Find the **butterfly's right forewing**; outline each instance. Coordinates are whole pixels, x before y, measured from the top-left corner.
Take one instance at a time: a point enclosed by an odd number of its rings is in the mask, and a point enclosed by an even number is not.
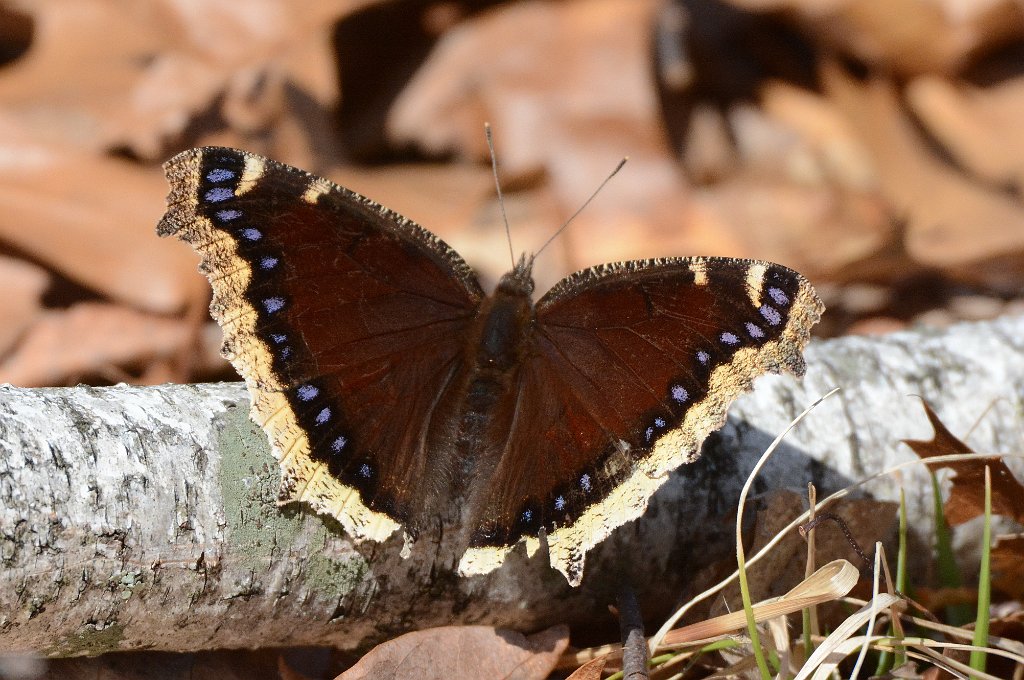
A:
[[[320,512],[336,516],[353,536],[381,540],[409,519],[432,472],[426,444],[438,395],[443,392],[462,361],[462,338],[483,296],[473,273],[451,249],[418,226],[352,192],[319,178],[255,155],[230,149],[208,148],[184,152],[165,167],[172,187],[160,232],[180,236],[203,254],[203,268],[215,290],[211,311],[225,333],[225,354],[245,379],[253,399],[252,415],[267,433],[282,467],[282,498],[303,500]]]

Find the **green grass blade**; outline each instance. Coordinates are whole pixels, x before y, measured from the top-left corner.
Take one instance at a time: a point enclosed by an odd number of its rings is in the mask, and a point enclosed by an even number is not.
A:
[[[989,628],[989,613],[991,601],[990,557],[991,547],[991,477],[990,468],[986,465],[985,472],[985,501],[981,559],[978,586],[978,598],[977,615],[973,640],[973,646],[984,647],[988,646]],[[981,651],[971,651],[969,666],[974,670],[985,672],[987,654]]]
[[[744,610],[746,616],[748,633],[756,662],[763,680],[771,680],[772,674],[763,652],[752,605],[746,571],[746,564],[744,552],[741,546],[737,551],[740,592]]]
[[[956,562],[952,546],[951,531],[949,526],[945,519],[941,492],[938,480],[933,471],[930,476],[932,481],[935,527],[936,563],[939,586],[952,590],[960,588],[963,583],[959,568]],[[946,607],[946,620],[951,626],[961,627],[971,622],[975,615],[967,604],[957,604]]]
[[[897,564],[895,588],[902,593],[907,593],[907,515],[904,489],[900,488],[900,493]],[[883,651],[879,654],[878,663],[874,676],[882,676],[889,672],[892,668],[900,666],[906,662],[907,658],[902,648],[898,648],[898,652]],[[897,632],[894,625],[890,622],[887,634],[891,637],[896,637]]]

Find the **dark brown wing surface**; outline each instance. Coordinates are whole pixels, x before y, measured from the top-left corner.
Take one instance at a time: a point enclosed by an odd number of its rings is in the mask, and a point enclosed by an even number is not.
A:
[[[651,495],[666,481],[665,473],[695,458],[705,437],[724,423],[726,408],[759,375],[784,369],[801,376],[804,366],[801,351],[823,308],[810,285],[796,272],[768,262],[714,258],[688,258],[631,262],[592,268],[563,280],[539,301],[530,357],[520,371],[515,420],[505,454],[491,482],[470,549],[460,566],[465,573],[488,571],[522,538],[532,550],[542,526],[547,533],[552,566],[563,572],[571,583],[580,583],[585,553],[621,524],[641,516]]]
[[[419,226],[353,192],[306,173],[245,152],[222,148],[203,148],[181,153],[164,166],[171,185],[168,211],[158,229],[162,235],[173,234],[197,247],[214,291],[211,313],[225,331],[224,353],[247,382],[253,399],[252,416],[264,429],[283,468],[282,499],[306,501],[319,512],[336,516],[354,537],[383,540],[412,514],[430,457],[423,447],[436,400],[461,363],[463,332],[483,296],[473,272],[452,249]]]

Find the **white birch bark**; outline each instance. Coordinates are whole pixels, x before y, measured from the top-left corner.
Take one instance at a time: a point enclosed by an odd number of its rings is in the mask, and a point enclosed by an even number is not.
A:
[[[533,631],[554,623],[604,619],[623,560],[630,562],[646,614],[671,606],[688,588],[692,574],[710,559],[731,551],[731,511],[744,477],[772,438],[804,407],[835,385],[844,391],[821,405],[789,436],[757,487],[803,489],[811,480],[825,492],[914,456],[899,439],[931,437],[917,394],[927,398],[951,430],[980,451],[1022,451],[1020,414],[1024,409],[1024,318],[1007,318],[994,322],[871,338],[849,338],[811,344],[806,378],[765,377],[732,408],[729,424],[706,443],[702,460],[681,470],[656,496],[645,518],[621,529],[588,557],[584,587],[574,590],[544,564],[543,552],[529,561],[520,548],[503,568],[489,576],[463,580],[454,574],[455,556],[424,538],[414,546],[410,560],[400,559],[401,537],[384,544],[353,544],[337,525],[295,507],[276,506],[277,469],[262,435],[247,419],[248,398],[242,384],[185,386],[41,389],[0,388],[0,653],[29,652],[61,656],[131,649],[185,650],[325,644],[346,648],[363,647],[406,630],[450,623],[485,623]],[[931,487],[921,469],[903,476],[913,527],[926,542],[931,523]],[[897,481],[887,480],[871,488],[882,499],[896,498]],[[969,437],[964,434],[984,414]]]

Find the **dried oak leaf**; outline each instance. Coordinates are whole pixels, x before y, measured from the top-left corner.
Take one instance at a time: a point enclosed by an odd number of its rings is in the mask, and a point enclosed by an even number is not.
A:
[[[3,322],[0,326],[0,356],[4,355],[15,343],[42,311],[42,296],[50,281],[49,275],[41,268],[25,261],[0,255],[0,289],[5,293],[0,299],[0,318]]]
[[[217,108],[228,119],[238,113],[238,101],[251,100],[267,74],[281,73],[315,99],[336,96],[329,33],[336,19],[375,0],[337,0],[315,3],[274,0],[246,3],[181,3],[168,0],[146,3],[129,3],[113,0],[81,0],[72,5],[54,0],[21,4],[35,26],[28,52],[5,68],[0,81],[0,96],[6,111],[32,127],[40,139],[56,140],[92,150],[126,146],[145,159],[162,156],[164,140],[184,132],[196,115]]]
[[[944,506],[945,521],[954,526],[961,524],[983,514],[985,489],[984,472],[987,466],[991,472],[992,502],[992,513],[1011,517],[1020,522],[1024,522],[1024,487],[1001,460],[985,458],[979,460],[927,465],[932,470],[944,466],[955,472],[951,480],[952,486],[949,497]],[[903,440],[921,459],[956,454],[970,454],[974,452],[948,430],[928,404],[922,400],[926,415],[933,427],[935,434],[931,440]]]
[[[542,680],[550,674],[568,643],[568,627],[556,626],[528,637],[516,632],[484,626],[451,626],[413,632],[379,645],[368,653],[354,666],[339,676],[337,680],[356,680],[387,677],[396,680],[475,680],[482,678],[509,680]]]
[[[794,130],[789,121],[772,119],[754,106],[734,107],[727,119],[705,108],[688,136],[697,145],[715,136],[696,129],[703,120],[718,131],[713,157],[728,155],[739,146],[742,166],[770,158],[773,170],[737,181],[694,189],[681,167],[668,136],[651,64],[652,26],[665,4],[646,0],[590,0],[572,3],[512,3],[472,17],[443,34],[427,60],[396,99],[386,125],[392,143],[470,158],[487,158],[482,122],[493,123],[504,178],[541,176],[557,213],[534,228],[514,218],[518,243],[540,244],[555,224],[572,214],[624,154],[630,162],[551,248],[564,254],[562,274],[595,262],[679,254],[710,253],[773,259],[813,274],[879,248],[889,222],[875,195],[859,189],[836,191],[824,180],[808,189],[807,177],[775,168],[814,165],[821,156],[845,189],[872,181],[860,146],[825,145],[820,138],[833,130],[805,120],[828,111],[836,122],[844,113],[823,97],[803,97],[788,109],[801,108],[804,127]],[[774,97],[791,102],[799,97],[792,91]],[[822,260],[822,243],[830,258]]]
[[[1009,78],[985,87],[931,76],[922,76],[909,83],[906,90],[907,101],[920,121],[963,167],[986,182],[999,186],[1024,187],[1024,131],[1018,123],[1024,116],[1024,77]]]
[[[751,11],[786,13],[832,51],[838,50],[871,67],[900,74],[941,73],[949,74],[957,71],[978,54],[1001,46],[1021,34],[1021,9],[1013,0],[993,0],[986,2],[965,2],[955,4],[940,1],[894,0],[879,3],[872,0],[848,0],[840,2],[823,2],[819,0],[729,0],[733,4]]]
[[[954,272],[963,279],[987,285],[1017,281],[1019,270],[978,266],[979,262],[1006,255],[1017,255],[1016,262],[1020,263],[1019,253],[1024,251],[1024,203],[1000,189],[986,186],[964,174],[932,150],[931,143],[919,132],[913,119],[903,107],[895,88],[891,83],[875,78],[861,83],[835,65],[823,68],[822,77],[828,95],[845,114],[876,167],[879,193],[888,203],[893,214],[906,219],[905,248],[918,263]]]
[[[126,372],[148,368],[152,363],[173,358],[187,339],[189,331],[186,322],[143,313],[121,306],[84,301],[66,310],[52,310],[39,315],[36,322],[28,329],[14,351],[0,361],[0,381],[28,387],[74,384],[86,378],[105,378],[111,382],[130,379]],[[167,380],[159,374],[153,374],[153,381]]]
[[[601,657],[590,661],[584,664],[574,671],[566,680],[600,680],[605,667],[607,663],[607,657]]]
[[[175,313],[193,299],[202,280],[195,272],[195,260],[190,248],[158,239],[153,228],[164,208],[166,184],[156,167],[145,173],[126,161],[96,156],[67,147],[26,141],[24,132],[4,115],[0,117],[0,149],[5,159],[0,168],[0,240],[55,271],[101,295],[154,313]]]
[[[1016,535],[997,539],[991,551],[991,565],[994,576],[993,583],[998,589],[1018,600],[1024,599],[1024,535]]]
[[[680,253],[709,252],[741,254],[741,246],[712,220],[699,220],[683,175],[665,137],[650,67],[651,39],[650,26],[661,3],[646,0],[591,0],[571,3],[511,3],[474,17],[445,32],[428,58],[396,100],[388,115],[387,132],[395,146],[414,145],[427,151],[483,160],[488,156],[482,123],[492,122],[504,181],[541,176],[557,209],[535,232],[512,214],[518,242],[527,250],[536,249],[556,225],[577,210],[625,154],[631,159],[625,169],[574,222],[573,232],[587,235],[574,243],[562,236],[552,246],[566,254],[564,273],[595,262]]]

